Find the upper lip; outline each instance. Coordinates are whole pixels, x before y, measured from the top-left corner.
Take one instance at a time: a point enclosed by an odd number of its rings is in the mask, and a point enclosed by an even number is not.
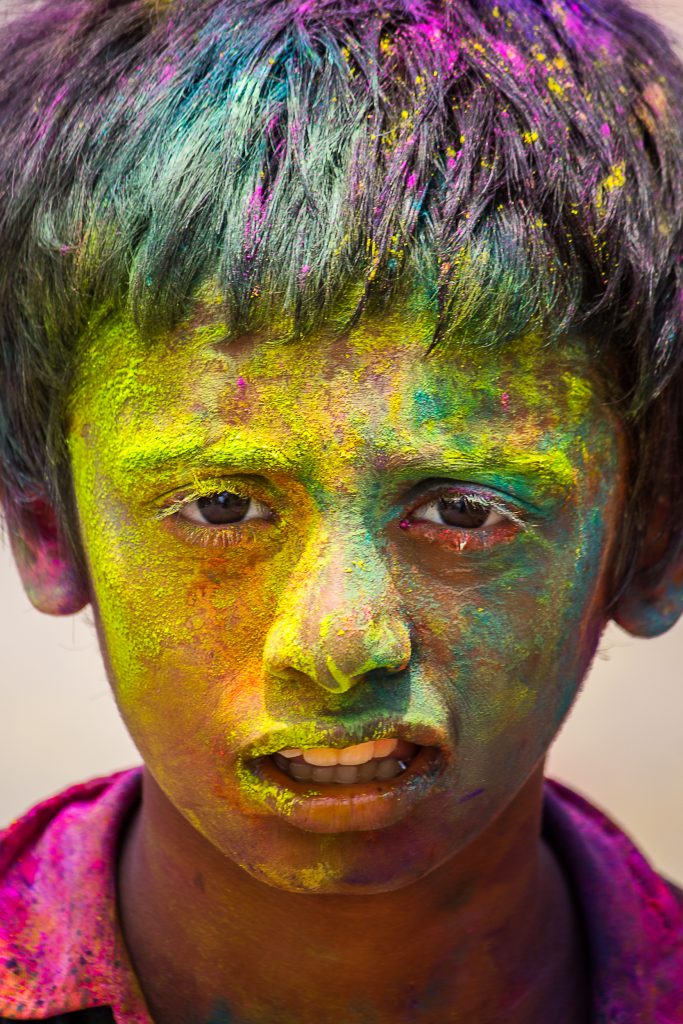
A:
[[[283,749],[294,748],[328,747],[341,748],[373,740],[396,738],[421,746],[438,747],[446,754],[450,747],[448,734],[439,729],[422,723],[413,723],[382,718],[363,722],[346,723],[304,722],[269,731],[248,744],[240,752],[240,760],[247,761],[273,754]]]

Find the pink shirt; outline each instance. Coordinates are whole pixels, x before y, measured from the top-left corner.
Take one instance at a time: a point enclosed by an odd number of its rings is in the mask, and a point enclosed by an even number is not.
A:
[[[115,872],[118,845],[125,825],[140,801],[140,768],[78,785],[37,806],[2,834],[0,846],[0,1016],[20,1020],[40,1020],[89,1007],[110,1006],[117,1024],[152,1024],[127,954],[117,920]],[[543,832],[565,870],[585,926],[593,988],[593,1024],[683,1024],[683,895],[659,878],[626,836],[609,819],[573,792],[555,782],[546,781]]]

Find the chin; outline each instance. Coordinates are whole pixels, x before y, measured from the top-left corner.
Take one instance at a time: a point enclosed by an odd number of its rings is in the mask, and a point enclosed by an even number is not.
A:
[[[231,859],[255,879],[270,886],[287,892],[307,894],[366,895],[396,891],[412,885],[428,875],[452,855],[453,850],[440,850],[433,840],[428,843],[404,827],[365,832],[318,835],[298,832],[287,841],[281,839],[277,853],[273,847],[257,861],[253,855],[242,857],[232,855]]]

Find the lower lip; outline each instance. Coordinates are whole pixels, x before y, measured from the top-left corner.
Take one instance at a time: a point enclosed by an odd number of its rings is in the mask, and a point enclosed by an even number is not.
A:
[[[302,830],[319,833],[337,833],[374,830],[389,827],[405,817],[434,790],[445,768],[441,750],[434,747],[422,747],[405,770],[393,779],[345,786],[334,783],[320,784],[293,780],[280,771],[270,757],[261,758],[244,767],[249,772],[248,787],[250,794],[259,804]]]

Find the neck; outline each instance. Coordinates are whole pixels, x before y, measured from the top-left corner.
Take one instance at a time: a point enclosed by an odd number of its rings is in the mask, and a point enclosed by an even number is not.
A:
[[[223,856],[171,806],[149,775],[145,776],[142,808],[124,844],[119,881],[122,924],[131,958],[157,1024],[194,1020],[211,1024],[253,1024],[264,1019],[277,1024],[335,1022],[383,1024],[462,1022],[530,1024],[551,1019],[559,1024],[581,1020],[580,957],[570,902],[557,864],[540,837],[542,764],[504,812],[465,849],[420,880],[400,890],[370,895],[304,895],[266,886]]]

